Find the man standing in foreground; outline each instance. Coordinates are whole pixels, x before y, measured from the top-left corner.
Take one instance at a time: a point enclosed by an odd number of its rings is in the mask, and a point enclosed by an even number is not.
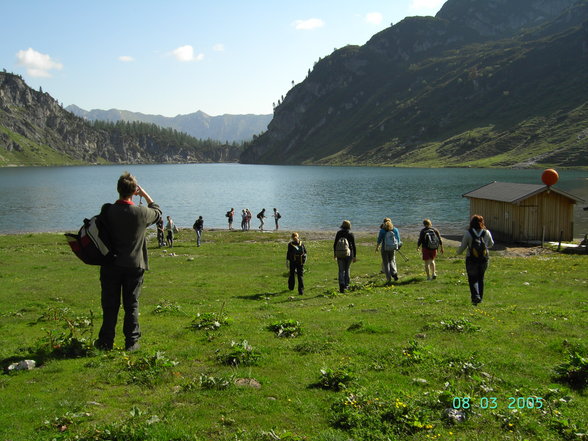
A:
[[[125,350],[132,351],[139,349],[138,341],[141,335],[138,320],[138,304],[143,278],[144,271],[148,269],[148,259],[145,232],[147,227],[161,220],[161,211],[144,189],[138,185],[135,177],[126,171],[118,180],[117,188],[120,198],[105,211],[105,220],[111,236],[113,249],[116,249],[117,256],[111,264],[101,266],[100,272],[101,290],[101,301],[103,312],[103,322],[95,345],[98,349],[109,350],[113,348],[117,318],[121,302],[121,292],[124,311],[123,332],[125,336]],[[138,195],[146,200],[148,207],[135,205],[132,200],[133,195]]]

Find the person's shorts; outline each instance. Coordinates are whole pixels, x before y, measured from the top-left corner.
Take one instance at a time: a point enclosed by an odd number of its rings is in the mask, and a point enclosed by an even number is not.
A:
[[[423,247],[422,250],[422,255],[423,260],[433,260],[436,258],[437,254],[437,249],[433,250]]]

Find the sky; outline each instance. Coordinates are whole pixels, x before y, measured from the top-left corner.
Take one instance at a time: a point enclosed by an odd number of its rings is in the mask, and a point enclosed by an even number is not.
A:
[[[435,15],[446,0],[298,0],[285,2],[278,0],[102,0],[98,1],[46,0],[0,0],[3,20],[0,30],[0,69],[22,75],[29,86],[47,92],[65,106],[73,104],[87,110],[113,108],[169,117],[201,111],[213,116],[225,114],[272,114],[274,105],[292,88],[292,82],[300,83],[319,59],[348,44],[363,45],[375,34],[409,16]]]

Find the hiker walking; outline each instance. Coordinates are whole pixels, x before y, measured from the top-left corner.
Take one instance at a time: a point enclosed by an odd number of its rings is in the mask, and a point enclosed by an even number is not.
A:
[[[382,244],[381,253],[382,261],[387,281],[387,285],[391,283],[392,277],[396,282],[398,279],[398,275],[395,255],[397,250],[399,250],[402,244],[398,229],[393,226],[392,221],[387,217],[378,235],[375,251],[377,252]]]
[[[334,257],[337,261],[338,265],[338,272],[339,292],[343,293],[347,289],[349,288],[350,280],[350,269],[351,263],[356,261],[356,247],[353,233],[350,232],[351,226],[351,222],[345,219],[335,237],[333,248],[334,252]]]
[[[193,225],[193,229],[195,230],[197,238],[197,246],[200,247],[203,228],[203,217],[201,216],[200,215]]]
[[[291,240],[288,245],[286,260],[287,260],[286,264],[289,271],[288,288],[292,291],[295,285],[295,276],[297,276],[298,282],[298,291],[299,295],[303,295],[304,291],[304,282],[303,280],[304,266],[307,256],[307,252],[304,245],[301,241],[297,232],[291,234]]]
[[[439,231],[432,227],[432,222],[428,219],[424,219],[423,222],[424,227],[420,232],[419,238],[417,244],[417,252],[422,245],[422,258],[424,262],[425,271],[427,276],[427,280],[437,279],[435,258],[436,258],[438,249],[444,254],[444,250],[442,240]]]
[[[110,231],[113,249],[117,250],[117,255],[113,262],[100,267],[101,297],[101,304],[103,312],[103,321],[97,339],[94,343],[95,347],[101,350],[112,350],[114,341],[116,325],[122,297],[124,313],[123,331],[125,338],[125,351],[134,351],[140,348],[138,342],[141,335],[138,319],[139,317],[138,304],[144,273],[148,268],[148,256],[145,235],[146,228],[161,219],[161,210],[145,190],[137,184],[136,178],[126,171],[120,177],[117,184],[119,199],[105,211],[105,219]],[[147,206],[134,204],[132,198],[135,194],[146,200]]]
[[[228,218],[228,229],[230,230],[234,229],[232,227],[235,211],[234,213],[234,208],[231,208],[226,214],[225,216]]]
[[[166,242],[169,247],[173,247],[174,238],[175,234],[178,230],[170,216],[165,217],[167,220],[165,228],[166,230]]]
[[[471,301],[474,306],[482,302],[484,289],[484,276],[488,266],[488,262],[489,258],[488,249],[494,246],[494,242],[491,233],[485,226],[483,217],[480,215],[473,215],[471,219],[469,229],[465,232],[461,244],[456,254],[460,254],[467,249],[466,258],[465,262],[471,296]]]
[[[258,228],[262,231],[263,231],[264,221],[263,219],[266,218],[265,213],[265,208],[263,208],[261,212],[258,213],[256,217],[260,220],[260,225]]]
[[[281,218],[281,214],[278,212],[277,208],[273,208],[273,212],[274,212],[273,216],[275,221],[275,229],[276,231],[279,230],[279,219]]]

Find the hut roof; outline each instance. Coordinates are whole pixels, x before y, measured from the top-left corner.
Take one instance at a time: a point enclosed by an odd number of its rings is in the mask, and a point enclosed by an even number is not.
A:
[[[498,182],[495,181],[477,189],[462,195],[464,197],[491,200],[510,203],[517,203],[537,194],[547,191],[551,191],[561,195],[573,201],[574,203],[583,201],[582,199],[553,187],[549,187],[545,185]]]

